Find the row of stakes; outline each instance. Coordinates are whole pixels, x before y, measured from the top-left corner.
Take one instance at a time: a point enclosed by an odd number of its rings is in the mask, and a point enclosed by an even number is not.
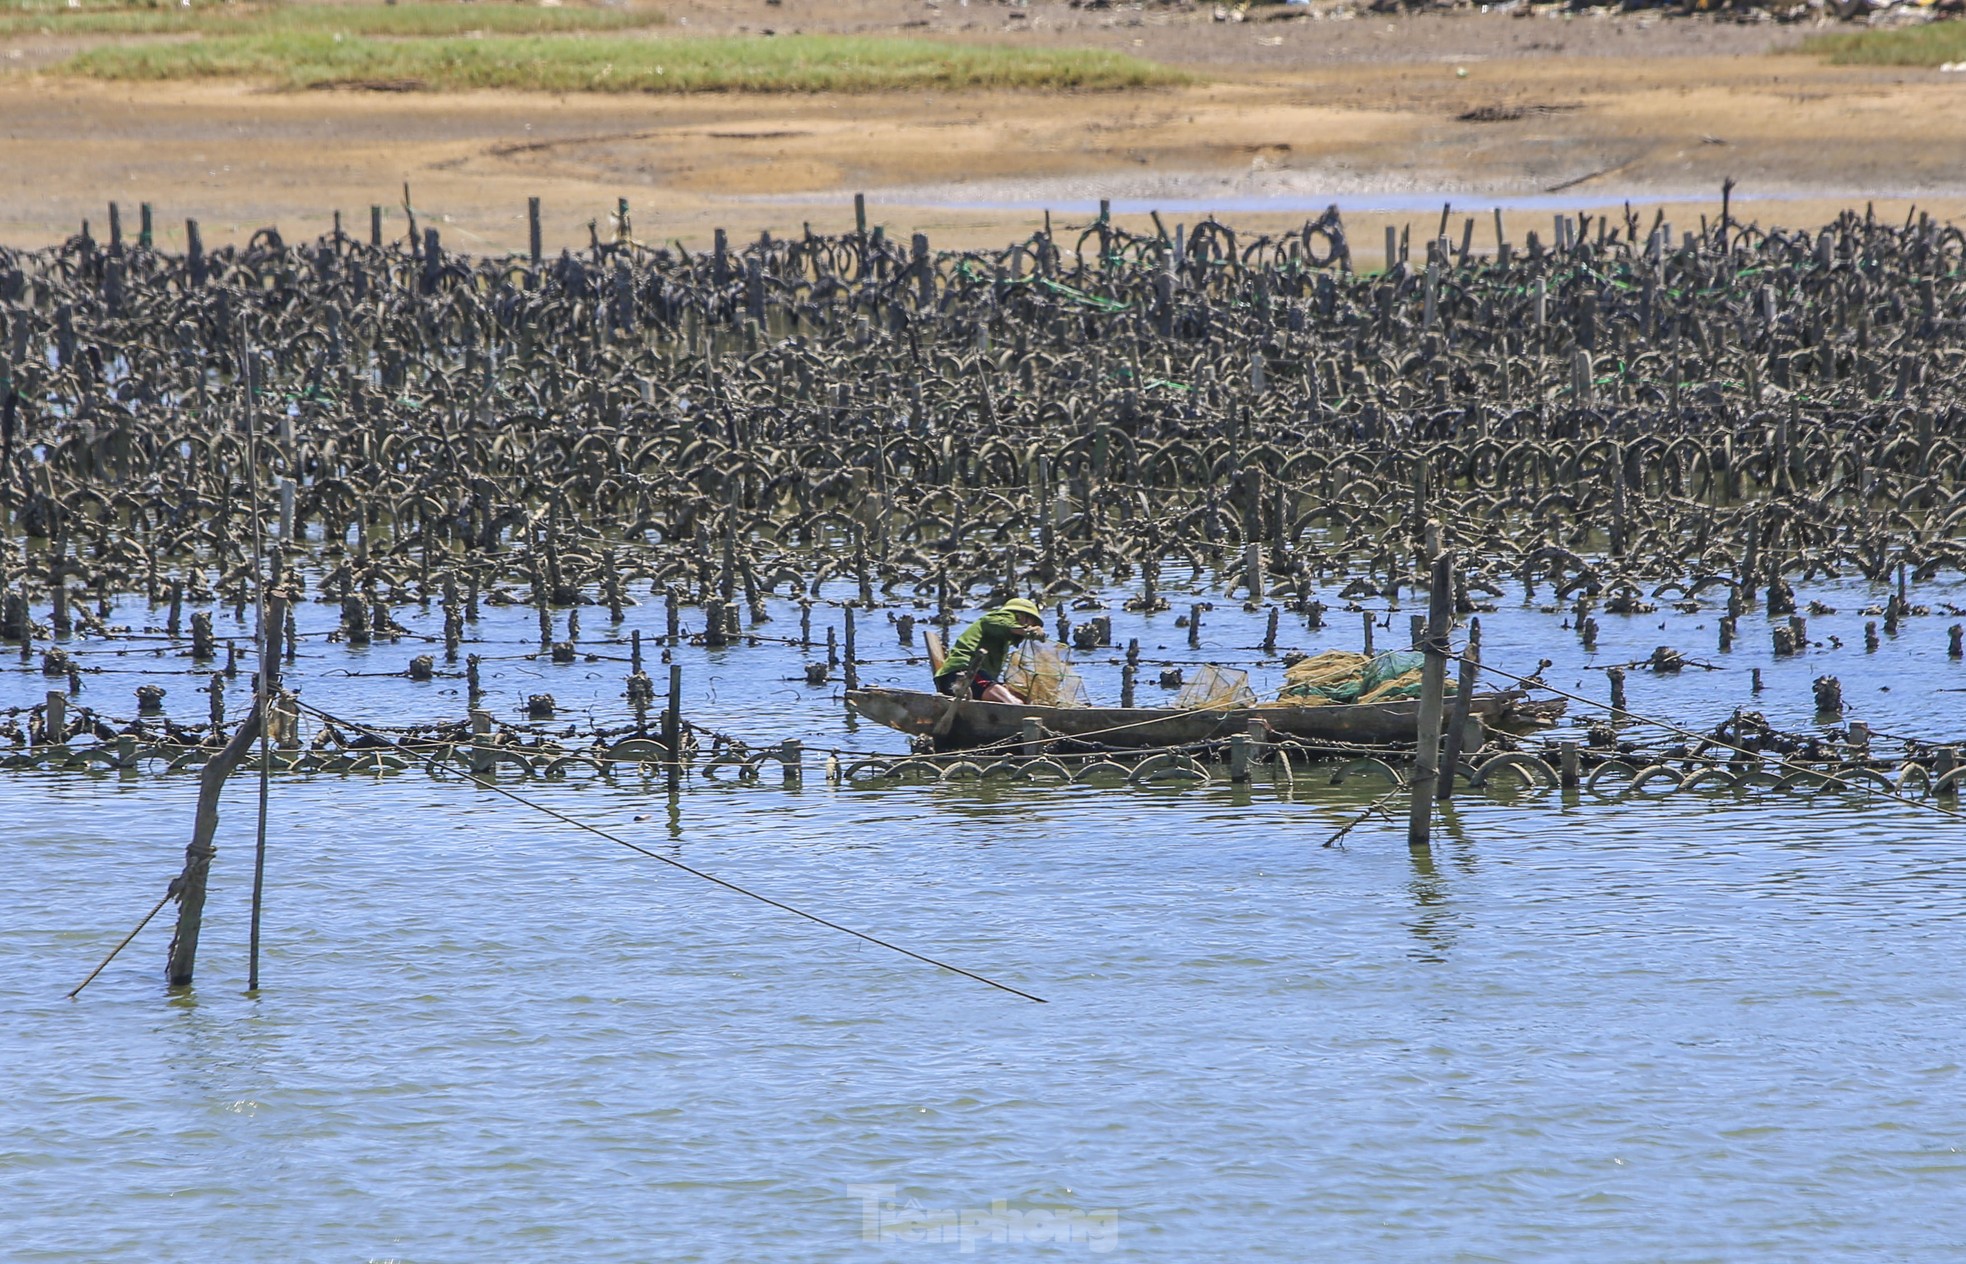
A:
[[[1953,799],[1966,772],[1951,745],[1911,752],[1894,764],[1875,755],[1868,726],[1852,721],[1830,758],[1807,764],[1782,758],[1767,766],[1752,749],[1737,747],[1720,756],[1594,749],[1573,739],[1547,743],[1544,755],[1517,748],[1466,759],[1455,768],[1460,784],[1473,789],[1508,790],[1519,783],[1626,797],[1658,782],[1669,790],[1769,788],[1874,792]],[[828,781],[855,783],[926,779],[942,782],[1003,777],[1024,781],[1087,782],[1110,776],[1130,784],[1213,781],[1219,768],[1230,782],[1247,782],[1266,764],[1284,782],[1324,765],[1333,786],[1361,775],[1378,776],[1394,787],[1406,785],[1392,752],[1339,749],[1278,740],[1259,723],[1206,746],[1122,751],[1053,750],[1053,738],[1030,718],[1016,743],[991,752],[867,757],[845,762],[834,752],[825,759]],[[539,742],[530,747],[498,735],[492,714],[474,708],[457,739],[388,741],[362,747],[303,750],[298,739],[299,707],[286,695],[273,708],[274,769],[291,772],[379,773],[426,766],[436,773],[456,769],[481,777],[507,773],[563,777],[576,770],[609,777],[628,767],[645,776],[659,773],[674,787],[691,765],[678,707],[680,668],[672,672],[673,699],[658,742],[634,735],[583,750]],[[157,764],[171,771],[198,771],[214,747],[150,742],[127,730],[88,744],[45,743],[0,756],[0,767],[138,771]],[[797,738],[759,747],[718,743],[696,769],[710,779],[727,769],[740,781],[755,781],[764,767],[777,764],[787,785],[802,783],[806,750]],[[67,696],[51,691],[40,713],[51,733],[66,725]],[[683,741],[684,759],[669,757],[675,741]]]

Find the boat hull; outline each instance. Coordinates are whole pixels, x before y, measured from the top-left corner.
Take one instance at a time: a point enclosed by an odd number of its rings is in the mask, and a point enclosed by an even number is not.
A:
[[[1279,705],[1218,709],[1134,708],[1061,708],[952,699],[935,693],[873,687],[850,692],[846,699],[864,718],[911,735],[932,737],[938,750],[966,749],[1018,739],[1025,719],[1036,719],[1050,736],[1072,738],[1112,747],[1162,747],[1225,738],[1260,722],[1273,737],[1315,744],[1383,746],[1414,742],[1418,726],[1418,701],[1304,707]],[[1470,720],[1496,725],[1522,697],[1517,693],[1477,695],[1470,699]]]

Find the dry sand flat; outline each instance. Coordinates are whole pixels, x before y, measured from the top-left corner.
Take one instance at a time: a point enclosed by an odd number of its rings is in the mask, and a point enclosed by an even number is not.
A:
[[[1239,224],[1285,227],[1334,199],[1344,202],[1362,261],[1377,255],[1382,219],[1432,232],[1441,199],[1484,215],[1478,243],[1492,239],[1486,208],[1509,204],[1512,235],[1547,222],[1553,208],[1670,203],[1675,222],[1693,226],[1731,174],[1760,219],[1808,225],[1873,197],[1882,213],[1900,217],[1909,203],[1966,221],[1966,83],[1934,71],[1836,67],[1780,51],[1796,31],[1698,20],[1455,14],[1216,23],[1205,10],[1089,10],[1035,1],[1021,19],[1005,4],[735,2],[672,4],[673,32],[865,32],[1120,48],[1191,68],[1205,80],[1191,87],[1122,93],[1006,93],[671,97],[270,91],[240,84],[107,85],[62,78],[51,69],[78,41],[12,37],[0,46],[0,240],[27,245],[61,239],[86,217],[100,223],[107,200],[153,202],[166,243],[192,215],[215,242],[273,223],[290,235],[324,231],[337,207],[362,232],[371,202],[396,208],[407,180],[419,212],[459,248],[521,248],[527,196],[544,198],[550,244],[584,244],[589,221],[628,197],[639,237],[702,242],[717,225],[741,236],[848,225],[852,192],[867,191],[879,221],[929,232],[938,245],[998,242],[1030,231],[1046,205],[1078,223],[1101,196],[1192,216],[1214,208]]]

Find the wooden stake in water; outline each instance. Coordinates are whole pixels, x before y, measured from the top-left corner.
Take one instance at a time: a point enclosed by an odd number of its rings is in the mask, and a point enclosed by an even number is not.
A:
[[[495,770],[495,752],[492,745],[492,728],[493,718],[490,713],[478,708],[474,705],[469,714],[469,723],[472,740],[470,752],[470,770],[473,776],[486,776]]]
[[[61,746],[66,744],[67,728],[66,711],[67,695],[59,691],[47,691],[43,723],[44,744],[50,746]]]
[[[668,696],[662,726],[662,741],[666,754],[666,787],[673,794],[679,790],[681,773],[681,712],[682,668],[673,662],[670,666]]]
[[[192,841],[187,845],[185,866],[178,882],[179,918],[167,960],[167,983],[175,988],[192,982],[210,864],[215,852],[212,842],[218,823],[218,801],[225,782],[258,737],[269,700],[261,690],[248,715],[223,749],[207,763],[201,774]],[[274,592],[269,595],[266,628],[269,665],[278,660],[280,634],[284,627],[285,596]]]
[[[258,463],[259,434],[257,428],[257,415],[249,389],[247,397],[247,466],[252,506],[252,524],[257,606],[257,669],[254,676],[254,710],[261,715],[259,738],[259,773],[255,854],[250,909],[248,991],[258,990],[271,764],[270,729],[264,714],[275,702],[280,671],[279,635],[284,629],[286,611],[284,604],[277,614],[269,602],[269,588],[278,588],[278,556],[273,561],[271,584],[264,568],[265,546]],[[250,383],[251,347],[245,347],[246,379]]]
[[[853,608],[849,606],[844,610],[844,686],[847,691],[857,690],[859,686],[857,673],[855,616]]]
[[[33,650],[33,620],[29,596],[27,566],[29,560],[23,547],[23,568],[19,577],[19,602],[20,622],[18,630],[20,635],[19,659],[23,664],[31,661]],[[174,636],[176,628],[170,630]]]
[[[1423,647],[1425,654],[1416,735],[1416,757],[1409,818],[1409,846],[1422,849],[1430,843],[1430,820],[1438,776],[1445,673],[1452,604],[1452,558],[1444,552],[1433,560],[1430,583],[1428,628]]]
[[[1479,618],[1471,621],[1457,681],[1457,692],[1451,709],[1442,762],[1445,773],[1438,784],[1437,797],[1443,802],[1451,799],[1455,775],[1460,763],[1467,726],[1471,717],[1472,697],[1476,684],[1480,661],[1481,632]]]

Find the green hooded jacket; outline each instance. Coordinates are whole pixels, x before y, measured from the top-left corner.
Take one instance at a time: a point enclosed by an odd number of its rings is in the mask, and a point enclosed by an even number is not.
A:
[[[1017,639],[1018,617],[1016,613],[1001,608],[987,613],[964,629],[949,649],[941,669],[936,675],[938,682],[968,669],[993,681],[1001,681],[1004,663],[1010,648]]]

